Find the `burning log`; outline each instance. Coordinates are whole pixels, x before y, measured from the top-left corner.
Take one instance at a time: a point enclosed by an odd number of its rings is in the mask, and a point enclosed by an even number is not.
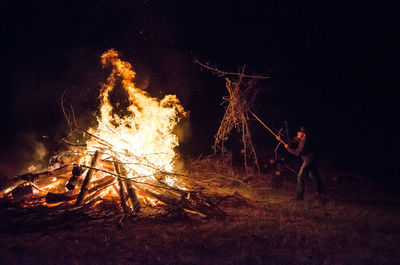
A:
[[[20,179],[31,182],[35,182],[33,181],[39,177],[39,174],[28,173],[23,175],[22,175],[18,178],[22,178]]]
[[[75,200],[78,196],[78,194],[74,194],[73,192],[69,191],[70,192],[60,193],[54,193],[50,192],[46,194],[45,200],[47,204],[53,204]]]
[[[85,197],[85,202],[88,203],[90,203],[94,201],[97,197],[101,195],[102,191],[115,183],[115,178],[111,176],[108,176],[103,179],[99,181],[99,180],[95,182],[92,182],[95,186],[92,188],[88,190],[88,195],[86,199]],[[98,184],[96,186],[96,183],[100,183]]]
[[[118,177],[118,184],[119,192],[120,202],[122,207],[126,213],[130,213],[132,212],[127,203],[126,198],[125,187],[124,183],[120,177]]]
[[[5,196],[11,192],[16,188],[23,184],[30,183],[34,183],[40,186],[49,184],[54,181],[50,177],[58,179],[64,179],[63,173],[64,174],[68,173],[70,165],[65,165],[58,168],[38,173],[27,173],[13,178],[8,180],[1,188],[0,194],[0,198]]]
[[[81,177],[82,172],[81,168],[79,166],[75,165],[72,171],[72,176],[69,180],[66,186],[66,188],[69,190],[74,190],[78,182],[80,175]]]
[[[81,205],[86,194],[88,189],[88,186],[90,182],[93,171],[92,169],[89,169],[86,175],[79,194],[76,203],[76,205]],[[99,155],[99,151],[96,151],[92,159],[91,163],[91,167],[93,167],[96,165]]]
[[[150,189],[143,189],[144,192],[148,194],[152,197],[153,197],[162,202],[168,205],[171,204],[177,204],[179,202],[179,198],[173,198],[166,196],[163,194],[158,194],[149,190]]]
[[[135,212],[139,212],[140,210],[140,204],[137,197],[136,193],[130,181],[126,181],[127,188],[128,194],[129,197],[132,204],[133,210]]]
[[[131,180],[130,182],[126,175],[126,169],[120,164],[115,161],[114,160],[114,164],[115,170],[116,172],[119,177],[117,178],[120,180],[122,174],[125,178],[124,183],[126,187],[129,199],[131,201],[132,209],[133,207],[133,212],[138,212],[140,209],[140,205],[135,191],[132,185]]]
[[[33,189],[35,188],[31,185],[21,185],[16,188],[12,190],[12,197],[15,199],[22,199],[27,196],[29,196],[33,194]]]
[[[26,180],[18,179],[15,180],[15,179],[10,181],[3,186],[5,186],[0,193],[0,198],[6,197],[8,195],[15,189],[20,186],[28,182]]]
[[[47,193],[45,200],[46,200],[46,203],[51,204],[55,204],[57,203],[70,201],[74,200],[78,198],[78,194],[73,191],[67,191],[69,192],[61,193],[53,193],[51,192]],[[88,201],[89,199],[89,201],[93,199],[93,195],[97,195],[98,194],[105,188],[111,185],[115,181],[113,177],[109,176],[97,181],[96,181],[95,185],[86,192],[89,196]]]

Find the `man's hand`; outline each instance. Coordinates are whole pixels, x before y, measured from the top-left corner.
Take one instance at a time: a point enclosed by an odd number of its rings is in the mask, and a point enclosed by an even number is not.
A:
[[[276,136],[276,139],[281,142],[282,142],[286,149],[288,146],[289,145],[285,143],[280,137],[281,136]]]

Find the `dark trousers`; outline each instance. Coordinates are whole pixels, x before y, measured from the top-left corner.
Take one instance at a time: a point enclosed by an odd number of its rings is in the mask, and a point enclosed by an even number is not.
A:
[[[308,158],[302,158],[303,162],[301,167],[298,173],[297,184],[297,194],[298,198],[303,198],[304,195],[305,177],[307,174],[312,178],[313,178],[316,183],[317,194],[318,193],[320,194],[324,192],[320,176],[318,173],[315,160],[314,158],[310,158],[306,157]]]

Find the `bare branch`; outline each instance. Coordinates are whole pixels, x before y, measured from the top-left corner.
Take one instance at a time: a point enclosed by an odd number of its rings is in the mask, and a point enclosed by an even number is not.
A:
[[[241,73],[229,72],[222,71],[217,68],[209,66],[209,65],[200,62],[196,59],[195,58],[194,63],[198,64],[204,68],[211,71],[216,73],[220,76],[227,76],[231,75],[235,76],[239,76],[242,78],[262,79],[269,79],[272,77],[260,75],[245,75],[244,72],[244,66]]]

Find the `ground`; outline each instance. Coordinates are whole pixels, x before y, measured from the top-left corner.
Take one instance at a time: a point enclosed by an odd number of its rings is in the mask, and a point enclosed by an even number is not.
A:
[[[191,215],[185,216],[140,216],[136,218],[127,218],[121,221],[119,217],[91,220],[84,219],[69,225],[47,226],[45,222],[41,226],[29,227],[29,221],[24,228],[9,223],[4,212],[1,216],[0,260],[2,264],[400,264],[400,255],[398,251],[400,244],[400,197],[378,188],[371,182],[361,177],[344,176],[337,178],[325,179],[327,194],[322,198],[315,196],[312,189],[308,184],[305,199],[299,202],[294,200],[295,177],[288,177],[277,185],[267,181],[250,188],[246,187],[247,191],[255,194],[253,201],[239,195],[244,188],[236,182],[230,183],[234,196],[224,200],[218,205],[228,215],[205,218]]]

